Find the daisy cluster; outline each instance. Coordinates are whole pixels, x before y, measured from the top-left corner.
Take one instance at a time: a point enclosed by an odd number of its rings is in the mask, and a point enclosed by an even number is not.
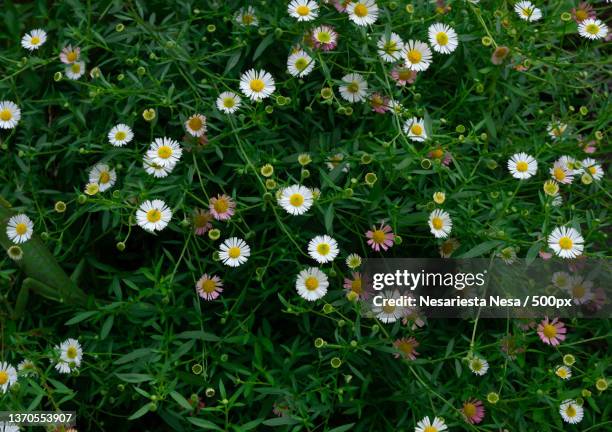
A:
[[[332,386],[340,404],[357,397],[353,380],[370,381],[366,357],[382,355],[390,376],[377,381],[407,380],[428,398],[394,426],[373,421],[368,427],[437,432],[479,424],[500,425],[512,412],[514,390],[568,424],[594,419],[598,410],[583,403],[590,385],[603,394],[605,365],[586,370],[576,365],[579,326],[554,317],[512,323],[490,344],[478,320],[465,326],[437,328],[416,310],[400,307],[367,307],[362,260],[408,256],[470,257],[495,256],[510,264],[520,257],[564,260],[570,270],[554,274],[550,285],[567,290],[582,307],[602,308],[606,295],[572,271],[585,257],[606,258],[609,186],[605,160],[609,120],[603,56],[609,36],[604,2],[452,1],[415,2],[372,0],[294,0],[249,2],[203,2],[175,10],[161,2],[114,5],[98,12],[100,24],[79,9],[80,24],[20,31],[13,48],[19,50],[0,79],[0,144],[6,155],[3,195],[18,209],[1,220],[8,257],[25,270],[35,257],[27,242],[48,245],[62,266],[73,270],[100,307],[90,316],[103,323],[102,340],[122,321],[129,336],[116,345],[132,352],[131,337],[164,341],[148,353],[163,369],[121,360],[117,380],[135,385],[148,402],[130,417],[136,419],[172,400],[191,415],[215,401],[215,390],[206,388],[207,403],[171,390],[184,377],[168,380],[168,371],[186,366],[182,356],[189,352],[192,372],[219,389],[227,413],[223,431],[239,425],[228,422],[234,401],[222,382],[230,377],[252,395],[251,381],[275,398],[271,425],[302,423],[316,429],[308,418],[331,414],[330,404],[314,409],[319,389]],[[266,370],[266,355],[281,347],[300,358],[304,337],[291,344],[270,334],[271,321],[282,312],[303,335],[321,332],[308,356],[319,359],[335,382],[320,382],[305,395],[267,387],[272,375],[242,377],[244,370]],[[517,391],[507,376],[524,367],[526,351],[561,360],[533,378],[547,388],[539,394],[532,383]],[[70,338],[52,350],[50,372],[78,375],[84,353],[78,340]],[[31,370],[43,375],[41,366],[25,359],[17,369],[0,360],[0,388],[4,393]],[[461,382],[461,388],[437,390],[442,376]],[[99,342],[99,328],[89,342],[111,351],[114,342]],[[100,354],[100,370],[114,366],[116,359]],[[283,367],[302,375],[301,363],[287,360]],[[237,353],[256,360],[238,366],[231,357]],[[177,347],[174,325],[186,328],[177,338],[191,340]],[[599,61],[590,71],[586,58]],[[399,298],[399,292],[385,292],[387,298]],[[238,341],[247,349],[227,348]],[[363,409],[348,407],[347,416]],[[207,420],[197,426],[214,429]]]

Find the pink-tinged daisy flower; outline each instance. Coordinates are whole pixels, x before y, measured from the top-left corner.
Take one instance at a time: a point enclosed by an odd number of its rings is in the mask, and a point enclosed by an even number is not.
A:
[[[553,166],[550,170],[551,177],[556,181],[561,184],[571,184],[573,180],[574,171],[560,161],[556,161]]]
[[[564,323],[555,318],[550,322],[547,316],[537,327],[537,332],[540,338],[544,343],[549,345],[556,346],[560,344],[566,337],[567,328],[565,327]]]
[[[210,212],[200,209],[195,209],[193,216],[193,226],[195,235],[202,235],[212,228],[211,222],[213,218],[212,214]]]
[[[392,231],[391,226],[382,224],[378,229],[374,225],[371,230],[366,232],[366,236],[368,239],[367,243],[371,246],[374,251],[380,251],[381,249],[385,251],[393,245],[395,236]]]
[[[372,108],[372,111],[381,114],[383,114],[389,110],[389,98],[384,96],[377,92],[370,95],[370,104]]]
[[[64,47],[61,52],[59,57],[60,57],[61,62],[66,64],[70,64],[74,63],[78,61],[80,57],[80,47],[72,47],[72,45],[67,45],[69,46]]]
[[[311,37],[312,41],[315,47],[324,51],[329,51],[334,49],[337,45],[338,35],[332,26],[323,25],[313,29]]]
[[[476,424],[480,423],[483,419],[485,414],[485,409],[482,403],[482,401],[478,400],[471,399],[465,402],[460,410],[464,417],[465,421],[471,424]]]
[[[351,2],[353,0],[331,0],[331,1],[338,12],[346,12],[348,6]]]
[[[352,272],[351,278],[344,278],[344,282],[343,286],[349,293],[353,293],[357,295],[361,299],[365,299],[368,297],[368,293],[363,284],[363,280],[360,272]]]
[[[415,350],[419,346],[419,342],[413,337],[408,338],[401,338],[394,341],[393,345],[399,352],[394,354],[395,358],[401,357],[407,360],[415,360],[419,353]]]
[[[209,208],[210,212],[216,220],[220,220],[223,221],[228,220],[234,215],[235,211],[236,204],[231,197],[224,194],[219,194],[216,198],[214,197],[210,199]]]
[[[572,17],[576,23],[580,23],[585,20],[589,18],[595,18],[596,14],[591,5],[585,2],[580,2],[577,7],[572,8],[571,13]]]
[[[223,290],[223,282],[218,276],[214,275],[210,276],[207,274],[203,274],[201,278],[197,281],[196,286],[196,291],[201,298],[209,301],[218,298]]]
[[[398,86],[404,86],[407,84],[412,84],[415,82],[418,72],[401,66],[397,66],[392,69],[390,74]]]

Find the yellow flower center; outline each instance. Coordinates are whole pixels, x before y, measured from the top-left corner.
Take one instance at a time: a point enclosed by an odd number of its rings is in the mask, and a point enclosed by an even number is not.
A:
[[[522,9],[523,14],[527,17],[531,16],[532,12],[532,8],[528,7],[526,7]]]
[[[318,279],[314,276],[310,276],[306,278],[304,283],[306,287],[309,291],[313,291],[317,289],[319,285],[319,283]]]
[[[466,403],[463,408],[463,411],[465,415],[469,418],[470,418],[476,415],[477,409],[475,405],[471,403]]]
[[[191,130],[198,131],[202,128],[203,124],[203,122],[200,117],[196,116],[197,117],[193,117],[188,121],[188,125]]]
[[[397,44],[395,41],[391,40],[385,43],[383,50],[386,53],[391,55],[395,53],[398,49],[397,48]]]
[[[0,120],[4,121],[8,121],[12,119],[13,117],[12,111],[7,108],[5,108],[0,111]]]
[[[221,213],[223,213],[227,211],[229,207],[229,204],[227,200],[222,198],[223,199],[220,199],[216,200],[213,206],[216,212]]]
[[[230,108],[234,107],[235,103],[235,102],[233,97],[227,97],[223,99],[223,106],[226,108]]]
[[[526,172],[528,169],[528,163],[524,161],[520,161],[516,163],[516,167],[517,171],[522,172]]]
[[[368,10],[367,6],[361,3],[360,3],[355,6],[354,11],[355,15],[361,18],[362,18],[368,15]]]
[[[194,218],[194,224],[197,228],[201,228],[206,226],[210,221],[210,219],[211,219],[209,215],[205,213],[201,214],[197,214]]]
[[[446,242],[442,244],[441,249],[444,254],[447,255],[453,252],[454,251],[454,247],[452,243],[448,242]]]
[[[0,385],[3,385],[7,383],[9,378],[8,373],[5,371],[0,371]]]
[[[241,251],[239,247],[235,246],[228,248],[228,256],[233,259],[234,259],[238,258],[241,254]]]
[[[377,244],[383,244],[385,240],[385,233],[381,230],[374,230],[372,234],[372,240]]]
[[[252,81],[251,79],[250,86],[251,90],[255,92],[260,92],[263,90],[265,86],[264,82],[260,79],[253,79]]]
[[[420,125],[415,123],[411,126],[410,130],[414,135],[418,135],[419,136],[423,133],[423,129]]]
[[[471,365],[473,370],[475,371],[479,371],[482,370],[483,366],[483,364],[478,360],[474,360]]]
[[[304,5],[301,5],[296,8],[296,10],[297,14],[301,16],[306,16],[310,13],[310,9],[308,6]]]
[[[77,347],[71,346],[69,347],[68,348],[66,354],[68,358],[73,359],[75,359],[77,356],[78,352],[76,348]]]
[[[412,78],[412,71],[411,71],[408,69],[401,69],[398,73],[399,80],[406,81]]]
[[[388,304],[386,304],[382,307],[382,311],[387,314],[391,314],[395,311],[396,307]]]
[[[592,24],[588,24],[585,29],[587,33],[594,35],[596,35],[599,33],[600,29],[600,28],[597,24],[591,23]]]
[[[357,93],[359,90],[359,84],[356,82],[352,82],[347,85],[347,90],[351,93]]]
[[[73,63],[71,66],[71,71],[76,74],[80,73],[81,69],[81,67],[79,63]]]
[[[565,411],[567,416],[571,418],[575,417],[577,414],[577,412],[574,406],[570,404],[566,409]]]
[[[362,289],[362,282],[361,278],[357,278],[351,282],[351,291],[355,292],[357,294],[361,294],[363,290]]]
[[[299,58],[295,63],[295,68],[299,70],[299,71],[303,71],[307,67],[309,63],[308,60],[302,57],[303,58]]]
[[[215,291],[216,287],[216,283],[212,280],[210,279],[203,282],[201,287],[203,291],[207,293],[211,293]]]
[[[251,24],[254,22],[254,18],[252,15],[248,14],[244,14],[242,17],[242,21],[243,23],[249,25],[247,24]]]
[[[104,171],[100,173],[99,178],[99,183],[104,184],[108,183],[109,182],[111,177],[110,176],[109,172],[105,171]]]
[[[38,45],[40,42],[40,38],[37,36],[33,36],[31,39],[31,44],[34,45]]]
[[[330,245],[326,243],[322,243],[317,246],[317,251],[320,255],[324,256],[330,253]]]
[[[572,294],[574,298],[578,298],[579,299],[583,297],[586,293],[586,289],[583,284],[577,284],[572,287]]]
[[[157,209],[152,209],[148,211],[146,215],[147,220],[152,223],[158,222],[161,218],[161,212]]]
[[[448,44],[449,40],[448,35],[444,32],[438,32],[436,36],[436,40],[439,45],[444,46]]]
[[[559,245],[562,249],[566,250],[570,250],[573,246],[573,242],[572,239],[566,236],[559,239]]]
[[[564,368],[559,368],[557,371],[557,375],[561,378],[566,378],[568,374],[566,369]]]
[[[435,426],[429,425],[431,426],[426,426],[423,430],[423,432],[438,432],[438,430]]]
[[[117,131],[115,135],[115,140],[120,141],[124,140],[127,136],[126,132],[122,131]]]
[[[582,9],[578,9],[575,13],[575,16],[578,21],[582,21],[586,19],[588,16],[587,12],[586,11]]]
[[[27,225],[24,223],[19,223],[15,226],[15,230],[18,235],[23,235],[27,233]]]
[[[543,326],[543,330],[542,331],[545,337],[549,338],[550,339],[556,336],[557,334],[557,329],[554,325],[550,324],[547,324]]]
[[[422,55],[421,52],[415,49],[413,49],[408,52],[408,57],[407,55],[408,60],[412,63],[418,63],[422,59]]]
[[[295,207],[300,207],[304,202],[304,198],[301,194],[297,193],[291,195],[289,200],[291,205]]]
[[[398,344],[398,348],[404,353],[408,355],[412,354],[414,350],[414,344],[409,341],[402,341]]]
[[[66,58],[69,62],[73,62],[77,60],[77,54],[75,51],[71,51],[66,54]]]
[[[562,181],[565,180],[566,176],[565,172],[562,168],[558,167],[555,167],[553,171],[553,175],[558,181]]]
[[[158,156],[163,159],[168,159],[173,153],[172,147],[164,145],[158,148]]]
[[[587,168],[590,174],[592,175],[596,174],[597,170],[595,166],[591,166]]]
[[[325,44],[329,43],[331,40],[331,35],[330,33],[325,31],[321,31],[316,36],[318,41]]]
[[[442,229],[444,224],[442,219],[439,217],[434,217],[432,220],[432,225],[434,228],[434,229],[438,230]]]

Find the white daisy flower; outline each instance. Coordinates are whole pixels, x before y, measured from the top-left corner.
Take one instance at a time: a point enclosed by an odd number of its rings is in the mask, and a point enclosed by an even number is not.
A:
[[[420,119],[416,117],[413,117],[405,121],[403,128],[405,134],[413,141],[421,142],[427,140],[427,135],[423,119]]]
[[[35,50],[39,48],[46,42],[47,36],[46,32],[41,29],[35,29],[29,33],[25,34],[21,40],[22,47],[31,51]]]
[[[420,41],[410,40],[405,45],[402,54],[402,58],[405,62],[405,67],[411,70],[418,71],[425,71],[431,65],[432,53],[428,45]]]
[[[565,366],[560,366],[556,368],[555,373],[558,377],[564,380],[567,380],[571,378],[572,374],[571,370],[569,367]]]
[[[23,359],[18,365],[17,370],[20,372],[25,375],[34,375],[37,373],[35,364],[30,360],[28,359]]]
[[[310,21],[315,19],[318,15],[318,7],[317,3],[311,0],[292,0],[288,6],[288,11],[289,15],[297,19],[297,21]]]
[[[351,20],[358,25],[365,26],[375,23],[378,18],[379,10],[375,0],[358,0],[350,2],[345,9]]]
[[[19,427],[5,422],[0,422],[0,432],[19,432]]]
[[[301,185],[292,185],[292,186],[282,189],[281,194],[278,200],[280,206],[291,215],[300,215],[305,213],[309,210],[313,203],[313,195],[310,189]]]
[[[73,80],[77,80],[84,75],[85,71],[85,63],[82,61],[77,61],[66,66],[65,73],[68,78]]]
[[[558,162],[562,165],[563,165],[574,174],[578,171],[579,171],[579,165],[580,165],[577,160],[573,157],[568,155],[562,155],[558,160]]]
[[[6,232],[8,238],[15,243],[19,244],[28,241],[32,237],[33,233],[33,228],[34,224],[28,216],[24,214],[17,214],[19,215],[12,216],[7,223]]]
[[[241,104],[241,98],[236,94],[232,92],[227,91],[221,93],[218,97],[216,101],[217,108],[221,111],[228,114],[232,114],[240,108]]]
[[[507,163],[508,169],[514,178],[521,179],[527,179],[531,177],[536,174],[537,170],[537,163],[536,159],[529,155],[525,153],[517,153],[510,158]]]
[[[345,261],[346,265],[351,269],[355,269],[361,266],[362,262],[362,258],[357,254],[355,253],[351,253],[353,254],[348,255]]]
[[[163,138],[156,138],[145,155],[155,163],[166,168],[172,167],[173,168],[180,159],[182,155],[182,149],[178,142],[170,138],[165,137]]]
[[[573,303],[577,305],[581,305],[585,304],[589,302],[593,299],[594,295],[593,290],[593,282],[585,279],[581,276],[577,275],[570,278],[566,290],[572,297]]]
[[[582,421],[584,414],[584,410],[582,406],[578,405],[576,401],[568,399],[562,402],[559,408],[559,412],[563,420],[567,423],[576,424]]]
[[[118,147],[122,147],[128,143],[132,140],[134,136],[133,132],[129,126],[125,124],[118,124],[109,131],[108,135],[108,139],[111,145]]]
[[[485,375],[489,369],[489,365],[487,361],[481,357],[473,356],[468,361],[468,366],[471,371],[475,374],[481,376]]]
[[[364,78],[360,74],[354,73],[349,73],[342,78],[343,84],[339,89],[342,97],[349,102],[352,103],[364,101],[367,93],[368,85]]]
[[[564,123],[555,121],[556,122],[552,122],[547,125],[547,131],[549,135],[553,140],[557,140],[558,139],[564,134],[567,129],[568,125]]]
[[[440,209],[436,209],[430,214],[428,222],[431,232],[436,238],[446,238],[450,233],[452,229],[452,221],[449,214],[445,211]]]
[[[63,342],[62,342],[60,346],[55,348],[60,351],[59,352],[60,357],[55,367],[60,373],[69,373],[79,367],[80,367],[83,355],[83,352],[80,343],[75,339],[70,338]]]
[[[606,37],[608,33],[608,29],[607,25],[600,20],[595,18],[587,18],[578,24],[578,32],[582,37],[594,40],[598,39],[602,39]]]
[[[2,393],[6,393],[11,386],[17,382],[17,371],[13,366],[6,362],[0,362],[0,389]]]
[[[142,203],[136,213],[136,218],[138,225],[148,232],[161,231],[167,226],[172,217],[172,211],[163,200],[155,199],[153,200],[148,200]]]
[[[404,48],[404,42],[398,34],[392,32],[388,36],[383,34],[377,43],[378,53],[383,60],[387,62],[394,62],[400,60],[402,55],[402,52]]]
[[[529,1],[521,1],[514,5],[515,11],[521,19],[531,22],[536,21],[542,18],[542,14],[540,9],[536,7]]]
[[[296,290],[301,297],[308,301],[315,301],[325,296],[329,284],[327,275],[317,268],[311,267],[300,272],[297,277],[296,284]]]
[[[337,241],[328,235],[315,236],[308,244],[308,252],[311,258],[322,264],[333,261],[339,253],[339,250]]]
[[[255,69],[250,69],[241,76],[240,81],[240,87],[243,93],[253,101],[257,101],[262,100],[270,96],[275,90],[275,82],[271,74],[263,70],[256,71]]]
[[[5,129],[11,129],[15,127],[18,123],[21,117],[21,110],[14,102],[5,100],[0,102],[0,128]]]
[[[237,267],[246,262],[250,254],[250,248],[245,241],[236,237],[231,237],[223,242],[220,247],[219,257],[224,264],[233,267]]]
[[[107,164],[99,163],[92,168],[89,173],[89,183],[95,183],[99,185],[99,191],[103,192],[111,188],[115,184],[117,176],[115,170],[110,168]]]
[[[557,255],[563,258],[574,258],[582,254],[584,246],[584,240],[580,233],[573,228],[561,227],[556,227],[548,237],[548,245],[555,253]]]
[[[312,58],[303,50],[298,51],[293,53],[288,57],[287,63],[287,67],[290,74],[295,77],[304,77],[308,75],[313,69],[315,64]]]
[[[604,172],[600,164],[595,160],[591,158],[587,158],[582,161],[582,171],[590,175],[594,180],[598,181],[602,179],[604,175]]]
[[[240,9],[238,13],[236,14],[235,18],[236,22],[243,26],[258,26],[259,22],[258,18],[257,18],[255,10],[252,6],[248,6],[248,7]]]
[[[201,114],[195,114],[188,118],[184,125],[188,133],[195,137],[199,137],[203,136],[206,132],[207,128],[207,120],[205,116]]]
[[[428,35],[430,44],[434,50],[434,51],[445,54],[449,54],[455,50],[458,46],[458,36],[454,29],[442,23],[435,23],[430,26],[428,30]]]
[[[570,184],[573,182],[574,170],[568,167],[567,163],[560,160],[555,162],[549,172],[554,180],[561,184]]]
[[[418,422],[415,428],[415,432],[440,432],[448,429],[443,419],[435,417],[430,421],[429,417],[425,417]]]
[[[384,323],[392,323],[406,316],[408,310],[403,306],[390,305],[388,301],[389,299],[396,300],[400,298],[401,296],[398,290],[391,291],[387,290],[380,294],[381,298],[379,302],[380,306],[372,305],[372,312],[377,319]]]
[[[164,178],[168,176],[173,170],[175,165],[171,165],[166,167],[160,165],[156,163],[150,158],[145,155],[143,159],[143,166],[146,172],[156,178]]]
[[[555,272],[552,276],[551,281],[555,286],[561,289],[565,290],[570,287],[569,286],[571,279],[570,275],[566,272]]]

